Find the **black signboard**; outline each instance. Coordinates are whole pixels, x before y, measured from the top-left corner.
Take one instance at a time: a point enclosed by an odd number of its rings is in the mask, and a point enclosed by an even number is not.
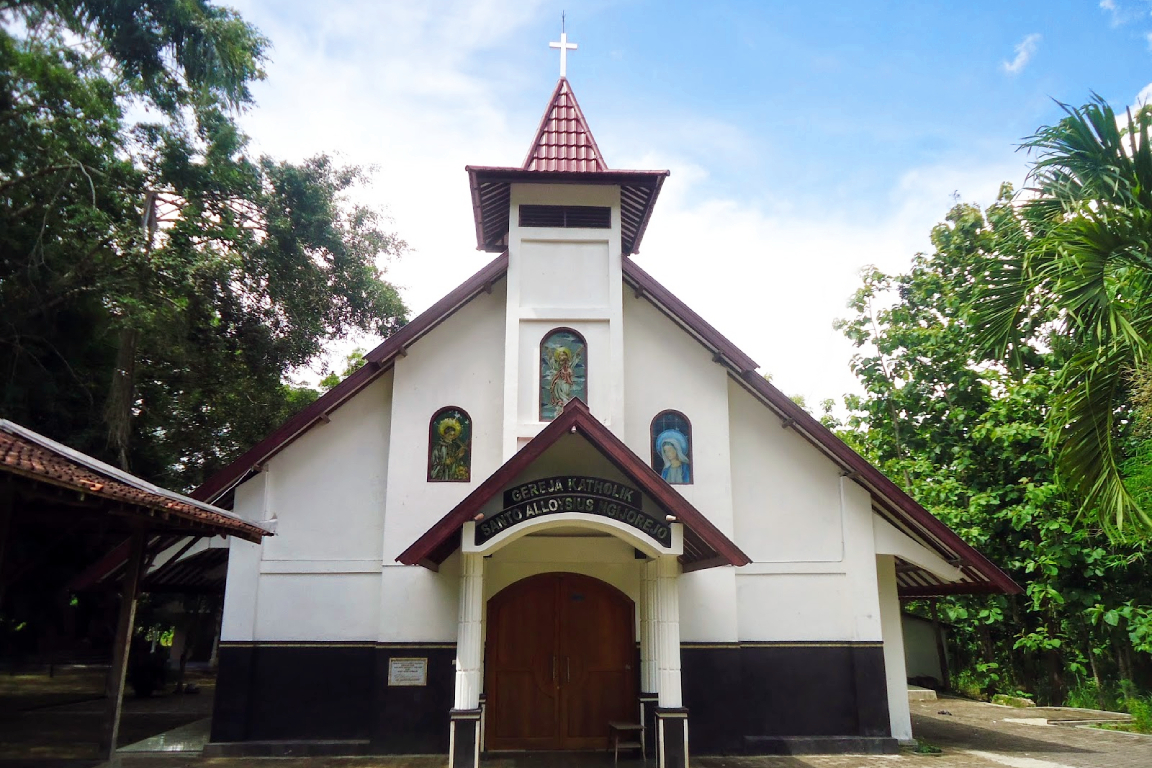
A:
[[[540,516],[572,512],[602,516],[624,523],[642,532],[666,547],[671,544],[671,530],[667,523],[644,512],[640,491],[624,484],[600,478],[576,476],[556,476],[525,483],[505,491],[503,497],[504,509],[477,523],[475,531],[475,545],[481,545],[503,531]]]

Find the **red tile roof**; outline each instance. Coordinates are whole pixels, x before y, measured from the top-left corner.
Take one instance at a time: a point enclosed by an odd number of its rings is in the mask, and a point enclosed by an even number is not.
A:
[[[510,186],[514,183],[619,185],[621,194],[621,248],[625,255],[637,253],[661,187],[669,172],[665,170],[610,170],[597,145],[567,79],[562,77],[556,87],[521,168],[467,166],[473,202],[478,251],[499,252],[506,250],[511,201]]]
[[[396,358],[407,354],[406,348],[438,325],[482,292],[491,292],[493,285],[507,275],[508,259],[506,252],[495,259],[367,354],[363,366],[294,416],[230,464],[219,471],[191,493],[194,498],[208,501],[215,500],[245,479],[247,475],[316,425],[327,422],[328,415],[389,369]]]
[[[398,557],[397,561],[410,565],[420,564],[435,570],[460,544],[460,527],[473,517],[484,504],[536,461],[544,451],[569,434],[578,433],[668,514],[674,515],[684,526],[684,554],[679,557],[685,572],[722,565],[742,566],[752,562],[748,556],[594,416],[582,400],[574,399],[565,406],[563,412],[456,506],[445,515]]]
[[[591,172],[609,170],[566,78],[561,77],[551,98],[524,163],[522,169],[536,171]]]
[[[620,186],[621,248],[624,256],[637,253],[664,180],[669,176],[669,171],[615,170],[585,172],[563,171],[539,171],[511,168],[466,166],[472,195],[477,242],[477,249],[490,252],[503,252],[507,247],[511,208],[511,183],[615,185]]]
[[[160,512],[165,530],[186,529],[187,534],[233,535],[256,542],[269,532],[224,510],[161,488],[6,420],[0,420],[0,471],[76,491],[92,498],[119,503],[130,509],[135,508],[141,518],[155,518],[154,512]]]

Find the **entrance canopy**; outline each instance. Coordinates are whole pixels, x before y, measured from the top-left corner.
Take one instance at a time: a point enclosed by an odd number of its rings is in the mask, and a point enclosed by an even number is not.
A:
[[[409,547],[396,559],[402,563],[435,569],[469,537],[467,549],[478,552],[487,542],[514,535],[516,526],[579,523],[640,540],[650,539],[656,551],[681,551],[679,559],[685,572],[723,565],[745,566],[751,559],[590,413],[584,402],[574,399],[565,406],[563,413]],[[562,447],[562,440],[573,454],[592,452],[604,458],[620,473],[621,479],[552,473],[523,482],[533,465],[550,463],[547,455]]]

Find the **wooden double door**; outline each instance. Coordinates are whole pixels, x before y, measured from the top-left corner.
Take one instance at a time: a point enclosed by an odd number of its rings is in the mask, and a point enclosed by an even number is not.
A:
[[[599,749],[608,747],[608,721],[636,719],[638,674],[635,668],[634,603],[611,585],[590,577],[568,573],[551,573],[530,577],[507,587],[488,601],[485,669],[487,702],[486,747],[490,750],[550,750]]]

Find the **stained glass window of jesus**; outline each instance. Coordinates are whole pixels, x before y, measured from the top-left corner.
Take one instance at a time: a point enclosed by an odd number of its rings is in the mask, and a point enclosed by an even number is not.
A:
[[[586,368],[587,346],[583,336],[571,329],[561,328],[549,332],[540,343],[540,421],[551,421],[561,413],[565,404],[575,397],[587,403],[587,372]]]

